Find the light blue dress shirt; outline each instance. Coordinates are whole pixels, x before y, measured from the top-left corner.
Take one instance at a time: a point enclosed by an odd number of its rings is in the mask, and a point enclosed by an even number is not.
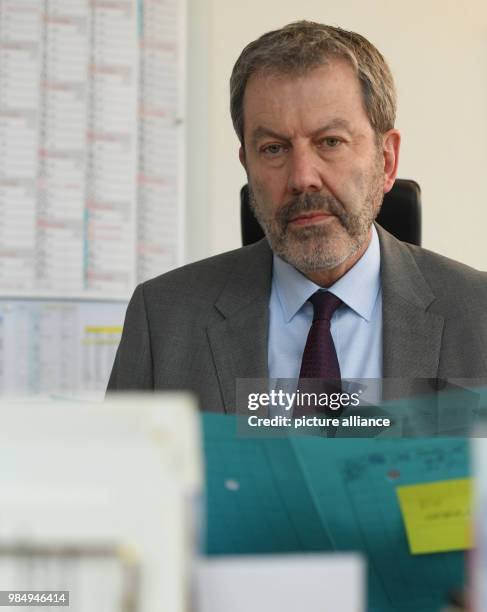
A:
[[[372,225],[372,238],[368,248],[362,257],[348,272],[328,289],[345,303],[335,311],[331,321],[331,332],[337,353],[342,379],[379,379],[382,375],[382,297],[380,277],[380,247],[376,229]],[[270,302],[270,315],[268,353],[269,378],[274,379],[298,379],[302,357],[313,316],[313,308],[308,298],[321,288],[275,254]]]

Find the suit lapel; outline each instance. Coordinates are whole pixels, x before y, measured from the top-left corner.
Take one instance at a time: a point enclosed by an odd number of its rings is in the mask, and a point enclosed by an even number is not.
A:
[[[419,268],[408,247],[377,226],[381,247],[381,271],[383,326],[383,378],[396,379],[394,395],[409,393],[421,388],[421,382],[414,379],[437,378],[444,320],[441,315],[427,310],[436,298]]]
[[[241,256],[232,272],[224,289],[215,303],[215,307],[223,318],[206,329],[224,402],[225,412],[234,411],[236,400],[236,378],[268,378],[267,349],[269,314],[269,298],[271,289],[272,269],[272,253],[266,241],[263,240],[243,250]]]

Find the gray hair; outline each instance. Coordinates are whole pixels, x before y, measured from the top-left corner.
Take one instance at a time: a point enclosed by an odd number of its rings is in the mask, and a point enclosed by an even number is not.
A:
[[[251,75],[257,72],[282,75],[301,75],[325,63],[329,57],[345,58],[355,70],[361,86],[365,110],[376,135],[382,134],[394,127],[396,111],[396,94],[392,74],[383,56],[369,41],[359,34],[334,27],[307,21],[300,21],[289,24],[278,30],[268,32],[246,46],[235,63],[230,80],[230,109],[234,128],[242,145],[244,141],[243,102],[246,85]]]

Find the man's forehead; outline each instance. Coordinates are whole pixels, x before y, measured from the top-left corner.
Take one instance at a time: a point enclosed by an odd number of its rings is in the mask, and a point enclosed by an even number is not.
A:
[[[254,70],[247,79],[247,85],[251,80],[262,79],[290,80],[305,77],[317,70],[324,68],[336,69],[345,66],[350,69],[356,74],[358,74],[356,66],[349,57],[329,53],[321,57],[317,57],[313,62],[309,60],[302,64],[296,63],[289,65],[284,63],[264,65]]]
[[[252,132],[252,137],[258,137],[271,132],[282,132],[283,126],[287,123],[296,125],[299,121],[306,131],[312,133],[329,129],[343,129],[351,131],[355,123],[365,120],[369,123],[364,107],[362,90],[355,70],[347,60],[332,60],[302,74],[253,73],[248,82],[245,92],[243,108],[245,130],[249,136],[248,130]]]
[[[272,68],[261,68],[251,74],[248,79],[245,87],[244,98],[250,91],[257,90],[262,90],[276,86],[281,86],[290,83],[309,78],[310,75],[317,71],[330,66],[330,62],[326,61],[300,70],[296,69],[288,70],[283,69],[279,70]]]

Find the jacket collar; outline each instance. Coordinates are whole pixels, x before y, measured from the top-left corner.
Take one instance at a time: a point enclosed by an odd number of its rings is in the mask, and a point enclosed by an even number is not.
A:
[[[236,403],[236,383],[238,378],[268,378],[267,350],[269,317],[269,298],[271,289],[272,269],[272,251],[264,238],[256,244],[243,248],[225,286],[215,302],[215,307],[222,316],[221,320],[207,327],[207,334],[219,381],[226,412],[234,412]]]
[[[431,311],[430,307],[435,300],[435,295],[420,269],[413,254],[414,248],[398,240],[378,225],[376,225],[378,231],[381,250],[381,269],[383,328],[383,379],[392,379],[389,391],[394,387],[394,392],[388,392],[388,386],[385,380],[385,396],[396,396],[409,395],[422,388],[422,380],[436,378],[438,374],[442,334],[444,325],[444,317],[437,313]]]

